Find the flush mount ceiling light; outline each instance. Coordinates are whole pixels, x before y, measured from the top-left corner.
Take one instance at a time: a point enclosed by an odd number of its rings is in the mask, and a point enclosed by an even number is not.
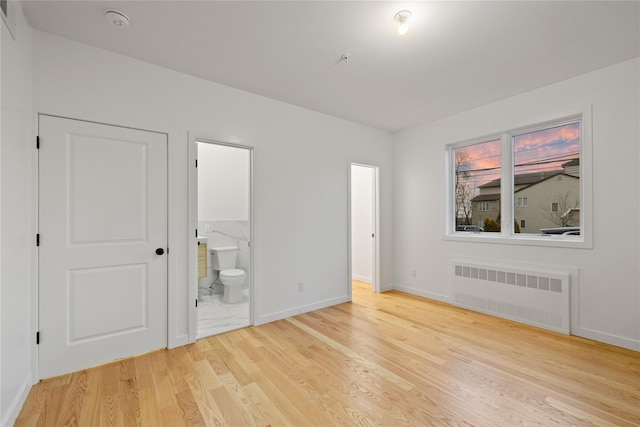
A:
[[[394,20],[399,23],[398,30],[398,35],[403,35],[407,33],[409,29],[408,22],[412,15],[412,13],[408,10],[402,10],[395,14]]]
[[[112,25],[116,27],[125,29],[129,27],[130,23],[130,19],[124,13],[114,10],[107,10],[105,13],[105,19]]]

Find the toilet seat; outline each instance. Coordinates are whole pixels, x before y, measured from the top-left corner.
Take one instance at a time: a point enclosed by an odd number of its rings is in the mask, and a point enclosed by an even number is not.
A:
[[[222,270],[220,273],[220,278],[225,277],[232,278],[241,276],[245,275],[245,271],[240,269],[225,269],[227,270]]]

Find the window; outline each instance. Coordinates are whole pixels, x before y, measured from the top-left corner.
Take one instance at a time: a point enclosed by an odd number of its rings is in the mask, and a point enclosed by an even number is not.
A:
[[[491,202],[496,206],[495,213],[498,217],[499,211],[500,189],[499,185],[501,172],[501,143],[499,139],[489,140],[453,149],[454,173],[455,223],[456,227],[469,224],[483,224],[486,217],[491,208]]]
[[[540,127],[530,131],[511,134],[513,153],[513,182],[514,194],[517,200],[514,212],[515,219],[527,219],[533,234],[544,234],[553,229],[579,226],[580,222],[577,213],[580,207],[580,174],[579,170],[580,160],[580,121],[573,121],[566,123]],[[521,199],[530,199],[531,204],[538,209],[526,210],[519,210]]]
[[[490,236],[533,240],[523,235],[545,237],[553,235],[562,239],[584,241],[582,227],[584,213],[582,207],[584,186],[581,181],[582,169],[581,158],[583,150],[582,115],[568,119],[554,121],[502,133],[496,137],[450,145],[448,149],[450,161],[450,227],[448,235],[454,235],[459,225],[472,224],[481,224],[483,236],[489,236],[490,231],[495,233]],[[479,236],[464,236],[473,239]]]

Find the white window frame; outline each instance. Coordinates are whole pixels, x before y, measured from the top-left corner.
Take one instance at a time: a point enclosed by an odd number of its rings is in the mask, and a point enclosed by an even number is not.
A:
[[[490,209],[489,202],[487,201],[482,201],[478,202],[478,211],[483,212],[488,212]]]
[[[528,205],[528,197],[517,197],[517,207],[527,207]]]
[[[559,212],[559,202],[552,202],[551,205],[551,212]],[[555,210],[554,208],[555,205]]]
[[[442,239],[454,241],[494,243],[533,246],[567,247],[588,249],[593,248],[593,230],[592,217],[593,213],[592,178],[592,105],[577,113],[560,115],[518,126],[484,137],[446,145],[446,167],[447,179],[445,232]],[[513,181],[513,147],[512,136],[567,124],[577,121],[581,122],[580,181],[580,216],[581,236],[545,235],[522,233],[515,233],[513,224],[516,198]],[[501,232],[493,233],[473,233],[455,230],[455,198],[453,192],[455,181],[454,151],[458,148],[489,141],[501,139]]]

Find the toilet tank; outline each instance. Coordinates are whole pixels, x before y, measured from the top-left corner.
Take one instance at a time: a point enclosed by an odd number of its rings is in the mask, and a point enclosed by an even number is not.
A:
[[[228,269],[234,269],[236,266],[236,261],[238,252],[238,248],[234,246],[229,246],[225,247],[210,247],[212,269],[220,271]]]

